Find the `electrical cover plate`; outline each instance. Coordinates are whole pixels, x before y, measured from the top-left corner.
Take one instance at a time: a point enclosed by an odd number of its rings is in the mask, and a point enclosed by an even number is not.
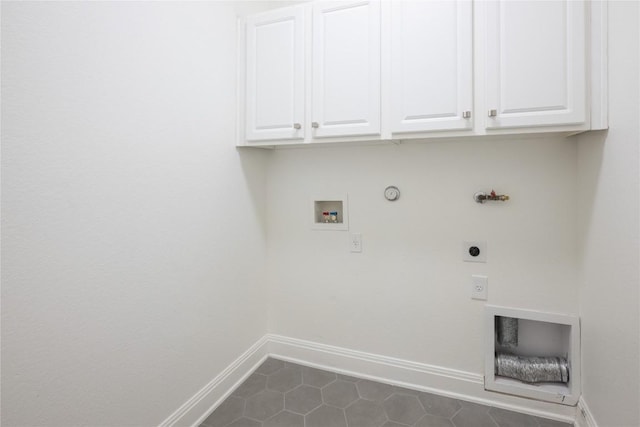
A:
[[[488,300],[488,277],[481,275],[471,275],[471,298],[478,300]]]

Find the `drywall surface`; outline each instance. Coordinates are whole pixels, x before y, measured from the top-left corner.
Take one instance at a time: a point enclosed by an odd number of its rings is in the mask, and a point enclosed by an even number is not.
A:
[[[241,152],[235,150],[236,10],[232,2],[2,2],[2,426],[133,425],[156,426],[266,333],[266,308],[263,275],[266,246],[264,229],[265,175],[263,151]]]
[[[483,373],[483,301],[471,300],[471,274],[488,275],[490,304],[574,314],[578,312],[576,272],[576,142],[567,139],[538,137],[526,140],[498,140],[476,139],[362,147],[321,147],[277,150],[270,159],[268,189],[268,265],[270,290],[270,331],[287,336],[476,373]],[[331,197],[348,193],[350,231],[312,231],[313,197]],[[487,264],[462,262],[462,241],[487,241]],[[494,190],[511,196],[510,202],[478,204],[473,201],[474,192]],[[362,253],[350,253],[349,233],[362,233]],[[400,200],[391,203],[384,198],[384,189],[393,184],[401,190]]]
[[[583,386],[583,397],[599,426],[627,427],[640,425],[638,406],[640,399],[640,333],[639,194],[640,88],[639,49],[639,2],[614,1],[609,3],[609,97],[610,127],[608,131],[578,136],[580,208],[580,236],[582,236],[580,260],[580,293],[582,326]]]

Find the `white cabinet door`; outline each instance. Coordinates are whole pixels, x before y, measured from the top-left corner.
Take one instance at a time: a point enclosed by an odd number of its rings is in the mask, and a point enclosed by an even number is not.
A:
[[[585,6],[583,0],[512,1],[486,1],[487,13],[486,100],[487,128],[497,128],[580,124],[586,121],[585,88]]]
[[[380,134],[380,4],[376,1],[324,1],[313,4],[313,30],[312,107],[313,137],[371,135]]]
[[[280,139],[304,139],[304,7],[297,6],[277,10],[248,17],[246,25],[246,41],[247,47],[246,66],[246,140],[253,141]]]
[[[413,0],[409,1],[393,1],[391,11],[392,62],[391,67],[392,91],[392,132],[417,132],[472,128],[471,114],[473,97],[472,8],[471,1],[441,0],[431,1]]]

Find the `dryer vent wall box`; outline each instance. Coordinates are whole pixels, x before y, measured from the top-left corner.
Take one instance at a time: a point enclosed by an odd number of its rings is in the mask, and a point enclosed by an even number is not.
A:
[[[576,405],[581,392],[580,335],[580,324],[578,316],[495,306],[485,306],[485,389],[487,390],[567,405]]]

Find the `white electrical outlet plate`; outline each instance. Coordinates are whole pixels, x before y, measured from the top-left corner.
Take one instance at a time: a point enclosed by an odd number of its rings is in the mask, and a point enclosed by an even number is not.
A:
[[[487,245],[485,241],[465,241],[462,245],[462,260],[466,262],[470,262],[487,263]]]
[[[471,298],[479,300],[487,300],[488,296],[488,277],[481,275],[471,275]]]
[[[362,234],[351,234],[350,237],[350,251],[355,253],[359,253],[362,252]]]

